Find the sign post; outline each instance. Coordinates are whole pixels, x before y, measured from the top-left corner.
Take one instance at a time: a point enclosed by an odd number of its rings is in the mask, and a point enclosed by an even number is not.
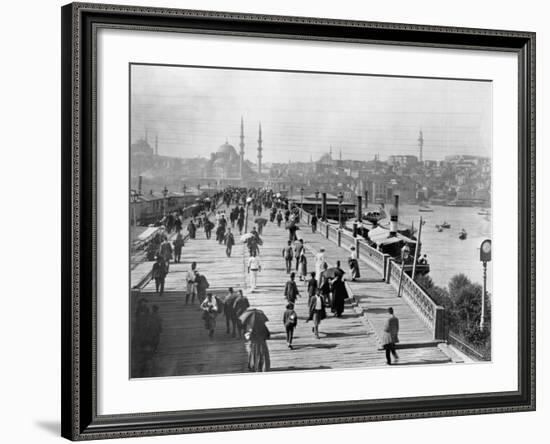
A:
[[[480,253],[480,261],[482,262],[483,270],[483,288],[481,304],[480,331],[483,331],[485,324],[485,301],[487,297],[486,282],[487,284],[487,262],[491,262],[492,247],[490,238],[481,242]]]

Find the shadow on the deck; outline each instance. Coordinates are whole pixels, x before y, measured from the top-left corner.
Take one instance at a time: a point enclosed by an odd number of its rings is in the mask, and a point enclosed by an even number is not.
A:
[[[426,359],[417,361],[409,362],[411,361],[403,362],[392,362],[391,366],[403,366],[418,365],[439,364],[444,364],[452,361],[450,360],[452,359],[445,360],[441,360]]]
[[[350,333],[335,332],[323,333],[325,332],[320,332],[320,334],[322,334],[327,338],[332,338],[353,337],[364,337],[369,335],[373,333],[367,332],[363,333],[363,332],[359,333],[349,334]]]
[[[151,313],[153,305],[157,306],[163,330],[158,335],[147,318],[150,314],[146,313],[140,322],[136,322],[136,304],[132,303],[131,317],[132,321],[130,377],[137,378],[171,376],[205,375],[229,373],[241,373],[246,372],[248,357],[245,341],[230,337],[225,331],[226,327],[224,315],[218,315],[214,337],[210,339],[197,304],[185,304],[185,298],[178,292],[167,292],[162,297],[152,293],[142,293],[141,297],[146,296],[148,309]],[[158,349],[153,352],[156,341],[158,341]]]
[[[274,368],[273,366],[270,370],[270,372],[283,371],[291,371],[312,370],[324,370],[331,369],[333,368],[329,366],[325,366],[321,365],[322,366],[312,367],[300,367],[296,366],[282,367]]]
[[[327,344],[320,342],[322,343],[316,343],[301,345],[293,345],[293,349],[295,350],[299,350],[312,348],[319,349],[329,349],[336,348],[338,344]]]
[[[365,311],[368,314],[386,314],[388,313],[388,309],[386,308],[366,308]]]

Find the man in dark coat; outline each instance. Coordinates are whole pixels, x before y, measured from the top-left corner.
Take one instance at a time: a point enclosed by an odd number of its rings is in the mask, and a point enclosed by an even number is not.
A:
[[[161,255],[159,254],[156,259],[156,261],[153,265],[152,270],[152,277],[155,282],[155,288],[157,293],[162,296],[164,290],[165,278],[167,273],[166,268],[166,264],[163,259]]]
[[[312,233],[315,233],[317,229],[317,219],[316,215],[313,215],[311,218],[311,223]]]
[[[238,296],[238,294],[234,291],[232,287],[229,287],[227,296],[224,301],[224,314],[226,322],[226,333],[229,334],[230,332],[230,326],[232,326],[232,337],[236,337],[237,319],[235,314],[234,303]]]
[[[187,225],[187,230],[189,234],[190,239],[195,239],[196,233],[196,227],[193,221],[194,220],[190,220],[188,226]]]
[[[237,320],[236,322],[237,326],[237,332],[239,339],[242,335],[243,327],[241,323],[238,318],[251,306],[247,298],[243,294],[242,290],[239,290],[238,295],[233,304],[233,308],[234,314]]]
[[[394,314],[393,307],[388,308],[389,317],[386,321],[384,328],[384,331],[382,339],[383,346],[385,350],[387,364],[391,366],[391,355],[393,355],[395,360],[399,359],[395,349],[395,344],[399,342],[398,334],[399,328],[399,320]]]
[[[210,239],[213,226],[214,226],[212,222],[208,219],[205,219],[204,224],[205,237],[208,239]]]
[[[243,229],[244,225],[244,214],[240,212],[237,221],[237,226],[239,230],[239,234],[242,234]]]
[[[235,240],[230,228],[228,228],[226,233],[224,237],[224,242],[226,246],[226,256],[229,257],[231,256],[232,248],[235,244]]]
[[[292,264],[293,255],[293,251],[290,239],[288,242],[287,240],[287,245],[282,251],[282,255],[285,260],[286,268],[286,274],[290,273]]]
[[[285,286],[284,295],[289,303],[295,304],[296,300],[299,296],[299,292],[295,281],[295,273],[293,272],[291,273],[290,274],[290,280],[288,281],[287,282]]]
[[[225,234],[225,228],[223,224],[219,223],[219,224],[216,230],[216,239],[220,245],[221,244],[222,244]]]
[[[182,221],[180,217],[178,216],[176,216],[174,224],[175,226],[176,231],[179,233],[182,229]]]
[[[180,231],[178,231],[178,233],[174,242],[174,260],[177,264],[181,262],[181,257],[182,247],[184,246],[184,242],[183,237]]]

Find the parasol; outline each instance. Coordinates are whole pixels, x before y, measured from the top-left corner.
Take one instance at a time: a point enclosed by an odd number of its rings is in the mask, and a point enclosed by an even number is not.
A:
[[[240,237],[240,241],[244,243],[248,241],[249,239],[254,237],[254,234],[250,233],[246,233]]]
[[[267,223],[267,219],[262,217],[259,217],[255,219],[254,222],[260,225],[261,223],[261,225],[265,225]]]
[[[345,272],[342,270],[336,267],[332,267],[330,268],[329,268],[323,272],[327,278],[335,278],[338,276],[342,277]]]
[[[269,320],[262,310],[256,309],[247,309],[244,313],[240,315],[238,319],[239,319],[243,326],[248,326],[253,327],[259,323],[264,324]]]

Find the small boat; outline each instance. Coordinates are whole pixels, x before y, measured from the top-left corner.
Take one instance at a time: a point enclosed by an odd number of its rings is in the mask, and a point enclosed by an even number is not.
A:
[[[442,232],[443,230],[443,229],[440,225],[436,225],[436,228],[438,232]]]
[[[451,228],[451,225],[447,222],[446,221],[441,224],[440,225],[442,228],[447,229]]]
[[[459,239],[461,240],[465,240],[467,237],[467,233],[463,228],[459,233]]]
[[[478,211],[478,215],[486,216],[490,216],[491,214],[491,212],[490,211],[486,209],[481,209],[483,210]]]
[[[430,207],[426,205],[420,205],[419,209],[417,210],[420,212],[433,212],[434,210]]]

